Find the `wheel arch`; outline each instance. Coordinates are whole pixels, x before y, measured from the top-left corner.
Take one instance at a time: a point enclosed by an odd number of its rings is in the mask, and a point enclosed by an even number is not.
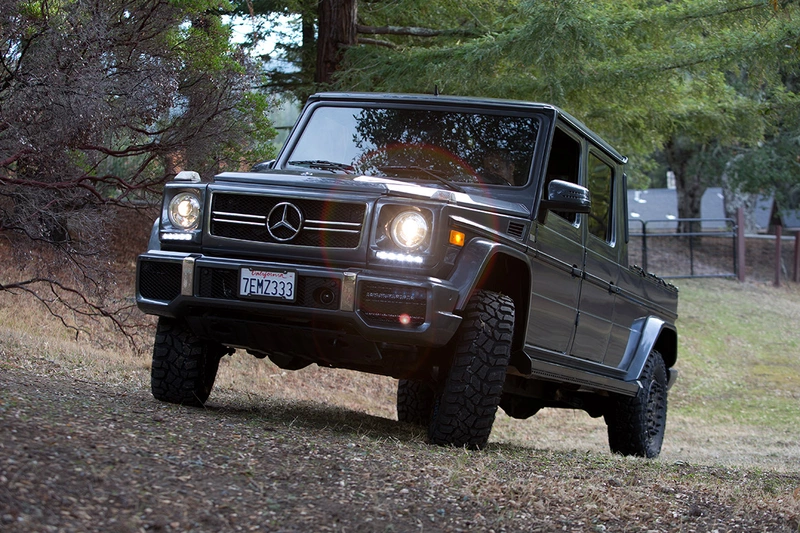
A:
[[[505,294],[513,300],[515,307],[514,339],[512,345],[512,350],[520,347],[524,344],[525,330],[528,320],[531,285],[531,266],[526,255],[519,250],[494,242],[482,240],[477,240],[470,243],[459,261],[459,265],[465,265],[464,270],[458,269],[451,279],[458,287],[459,295],[456,310],[461,311],[465,308],[472,294],[477,290],[486,290]]]
[[[661,329],[660,333],[653,347],[657,351],[659,352],[664,360],[665,364],[668,369],[674,366],[677,361],[677,332],[674,326],[665,324]]]
[[[624,360],[630,361],[624,381],[634,381],[638,379],[650,353],[654,350],[659,352],[663,359],[667,369],[673,367],[677,360],[677,331],[674,325],[666,322],[657,316],[650,316],[636,320],[632,328],[630,339]]]

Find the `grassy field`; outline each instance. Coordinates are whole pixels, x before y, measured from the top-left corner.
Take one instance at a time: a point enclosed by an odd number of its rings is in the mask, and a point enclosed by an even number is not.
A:
[[[653,462],[608,453],[604,423],[577,411],[545,410],[523,422],[499,414],[487,451],[479,453],[427,446],[422,430],[396,422],[394,379],[315,367],[290,373],[241,352],[225,358],[206,410],[156,403],[149,394],[149,348],[145,339],[137,353],[105,324],[91,324],[78,336],[24,297],[0,294],[0,496],[0,531],[216,531],[220,530],[439,531],[493,530],[498,531],[798,531],[800,510],[800,334],[794,326],[800,314],[800,289],[720,280],[681,281],[679,379],[672,390],[666,440],[661,457]]]
[[[800,471],[800,287],[793,285],[777,288],[764,284],[742,284],[726,280],[682,280],[680,285],[678,382],[671,391],[667,434],[661,460],[713,465],[753,466],[780,471]],[[26,299],[5,294],[0,301],[0,349],[32,354],[63,364],[77,377],[146,388],[149,381],[149,348],[145,341],[137,354],[105,325],[95,324],[89,334],[76,335]],[[258,360],[242,352],[224,358],[211,401],[219,394],[228,393],[316,403],[360,411],[374,416],[395,419],[395,379],[313,367],[294,372],[281,371],[267,360]],[[491,441],[548,450],[608,453],[604,423],[577,411],[546,409],[524,422],[499,414]]]

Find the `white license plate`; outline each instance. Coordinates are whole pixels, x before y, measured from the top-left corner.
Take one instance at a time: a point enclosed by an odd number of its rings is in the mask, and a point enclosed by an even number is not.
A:
[[[239,294],[243,297],[248,297],[280,300],[294,302],[296,298],[295,294],[296,280],[296,273],[293,271],[280,271],[248,268],[242,267],[240,273]]]

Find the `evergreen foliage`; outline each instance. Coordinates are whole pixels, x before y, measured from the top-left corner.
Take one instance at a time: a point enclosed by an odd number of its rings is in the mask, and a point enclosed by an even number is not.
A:
[[[343,90],[432,92],[436,86],[442,93],[544,101],[564,107],[631,157],[630,173],[633,183],[646,186],[655,154],[663,153],[677,175],[684,216],[691,216],[706,185],[717,182],[721,172],[738,155],[734,182],[743,190],[773,188],[779,175],[786,179],[786,168],[774,167],[773,180],[756,179],[754,169],[776,158],[788,165],[785,151],[791,146],[776,140],[798,129],[796,117],[786,109],[794,99],[794,88],[785,85],[786,73],[797,72],[797,49],[800,38],[800,10],[796,3],[771,0],[689,0],[671,1],[635,0],[587,2],[579,0],[518,0],[510,2],[483,0],[401,0],[390,2],[358,2],[359,44],[349,47],[335,76],[333,88]],[[302,13],[306,26],[315,12],[306,1],[282,2],[280,12]],[[302,97],[317,88],[308,75],[293,80],[304,87],[294,93]],[[266,2],[260,7],[275,14],[274,3]],[[370,35],[377,28],[396,30]],[[315,46],[306,39],[298,47]],[[769,156],[760,150],[773,148]]]

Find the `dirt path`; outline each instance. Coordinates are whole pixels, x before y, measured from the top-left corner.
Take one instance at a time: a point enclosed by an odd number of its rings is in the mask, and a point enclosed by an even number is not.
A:
[[[480,453],[426,446],[421,431],[390,420],[323,406],[224,396],[211,402],[209,409],[191,409],[157,403],[146,390],[130,390],[72,379],[62,367],[41,360],[34,371],[8,357],[0,365],[0,530],[9,532],[50,531],[170,532],[175,531],[638,531],[797,531],[800,512],[800,476],[625,459],[606,455],[565,453],[495,444]]]

